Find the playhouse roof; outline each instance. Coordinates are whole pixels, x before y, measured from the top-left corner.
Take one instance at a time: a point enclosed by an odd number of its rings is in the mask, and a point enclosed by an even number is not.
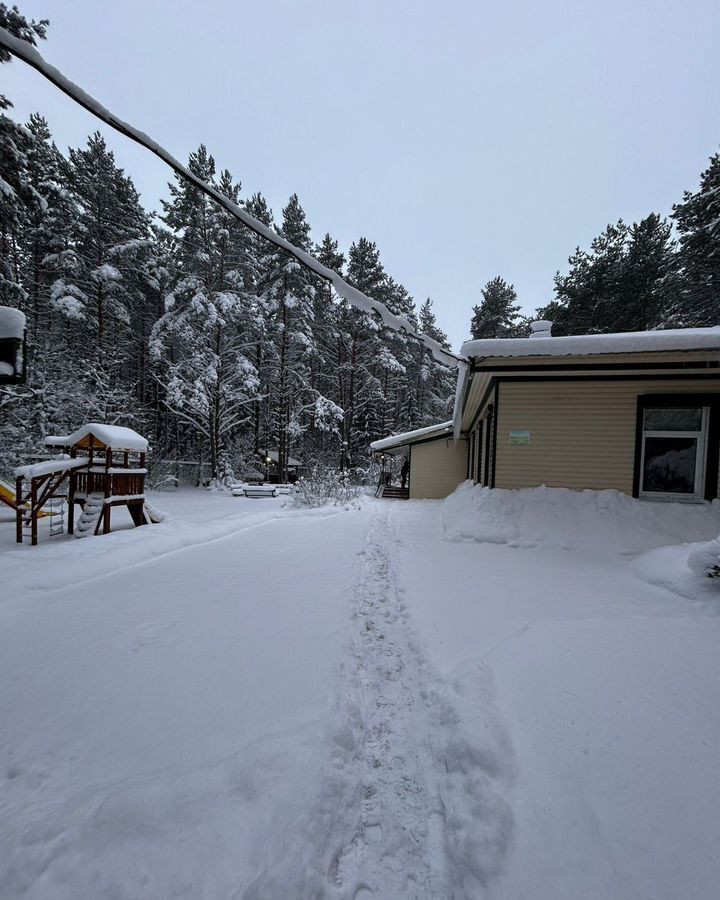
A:
[[[15,308],[11,307],[0,306],[0,339],[22,339],[24,334],[26,322],[26,318],[23,312]]]
[[[395,435],[375,441],[370,444],[371,449],[375,451],[391,450],[393,448],[406,445],[435,437],[439,437],[452,431],[453,421],[441,423],[429,426],[409,432]]]
[[[505,338],[472,340],[463,344],[461,350],[463,356],[471,358],[553,357],[639,352],[667,351],[720,350],[720,326],[683,329],[671,329],[604,334],[594,334],[557,337]]]
[[[100,423],[88,423],[70,435],[60,436],[49,436],[45,438],[45,445],[69,447],[75,446],[84,447],[89,446],[89,438],[92,434],[96,446],[108,448],[114,450],[125,450],[139,452],[146,452],[148,448],[148,441],[134,430],[124,426],[112,425]]]

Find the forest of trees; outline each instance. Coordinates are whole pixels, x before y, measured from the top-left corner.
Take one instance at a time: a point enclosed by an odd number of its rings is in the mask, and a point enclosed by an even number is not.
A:
[[[390,330],[332,295],[329,285],[252,232],[183,179],[170,184],[158,216],[145,211],[131,179],[118,167],[100,132],[90,136],[86,145],[63,154],[53,141],[47,122],[39,113],[23,125],[2,114],[0,124],[0,304],[20,307],[28,318],[28,383],[0,391],[0,469],[8,470],[34,452],[45,433],[65,433],[90,420],[127,424],[150,438],[154,459],[205,459],[214,478],[223,479],[254,465],[270,450],[278,452],[281,478],[289,455],[349,469],[367,464],[369,441],[392,432],[415,428],[450,417],[455,374],[434,361],[416,340]],[[344,254],[329,233],[316,243],[297,195],[292,195],[277,220],[261,193],[242,197],[240,184],[227,169],[220,170],[203,144],[188,159],[191,170],[294,244],[346,276],[348,281],[448,347],[447,336],[438,328],[430,298],[420,305],[384,269],[376,244],[361,237]],[[21,14],[0,3],[0,24],[29,41],[44,37],[47,24],[27,22]]]
[[[158,214],[145,210],[130,177],[120,169],[100,132],[90,135],[85,146],[61,152],[40,113],[23,124],[12,120],[10,98],[0,97],[0,304],[22,308],[28,319],[26,384],[0,388],[0,475],[35,453],[46,433],[64,433],[92,420],[129,425],[150,438],[154,460],[206,460],[213,477],[222,480],[258,463],[268,450],[277,451],[282,477],[289,455],[346,469],[366,466],[372,439],[448,419],[451,412],[455,377],[409,336],[392,331],[335,297],[329,285],[240,224],[236,219],[182,179],[169,184]],[[555,298],[536,313],[555,322],[555,335],[718,324],[720,288],[720,156],[715,155],[694,193],[687,192],[668,221],[653,213],[631,227],[620,221],[570,257],[568,272],[555,274]],[[191,170],[280,234],[446,346],[429,298],[418,307],[406,289],[385,271],[376,244],[362,236],[344,253],[329,233],[316,241],[298,197],[294,193],[276,218],[261,193],[243,196],[240,183],[202,144],[188,159]],[[529,327],[512,284],[497,276],[486,284],[471,318],[473,338],[523,336]],[[15,9],[0,2],[0,25],[32,44],[45,37],[48,22],[29,22]],[[11,58],[0,50],[0,64]]]
[[[669,221],[654,213],[630,226],[621,220],[608,226],[591,244],[589,251],[577,248],[568,261],[569,271],[555,275],[553,300],[536,311],[535,317],[554,322],[553,335],[621,332],[626,331],[720,325],[720,154],[715,154],[701,177],[697,192],[686,191],[681,202],[675,204]],[[482,302],[474,308],[470,328],[472,338],[523,336],[528,333],[529,319],[521,314],[517,295],[513,286],[497,276],[482,289]]]

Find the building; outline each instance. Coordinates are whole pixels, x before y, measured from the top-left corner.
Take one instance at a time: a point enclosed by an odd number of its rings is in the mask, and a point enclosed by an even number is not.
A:
[[[453,422],[426,429],[427,437],[418,439],[417,432],[373,443],[375,452],[410,453],[410,497],[435,497],[448,495],[465,477],[488,487],[521,488],[543,485],[579,489],[614,489],[646,499],[699,501],[717,498],[720,438],[720,327],[564,337],[552,337],[550,323],[534,323],[531,338],[478,340],[465,343],[461,351],[466,363],[460,370]],[[419,450],[421,439],[435,444],[434,449]],[[458,467],[458,454],[465,456],[464,472]]]

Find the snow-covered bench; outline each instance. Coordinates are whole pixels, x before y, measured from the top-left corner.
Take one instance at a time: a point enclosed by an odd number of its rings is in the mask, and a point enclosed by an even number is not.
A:
[[[254,485],[248,484],[240,485],[233,488],[232,492],[234,496],[244,496],[250,498],[274,497],[278,495],[278,485],[270,484],[258,484]]]

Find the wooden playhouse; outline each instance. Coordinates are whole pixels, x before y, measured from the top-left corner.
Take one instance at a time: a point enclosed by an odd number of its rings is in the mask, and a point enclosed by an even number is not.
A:
[[[37,544],[38,517],[50,516],[50,534],[64,531],[64,507],[67,502],[67,532],[78,537],[110,532],[112,508],[125,505],[136,527],[161,521],[166,517],[150,505],[145,495],[147,440],[129,427],[90,422],[70,435],[46,437],[45,445],[60,454],[53,459],[16,469],[16,503],[17,541],[22,542],[25,536],[30,537],[32,545]],[[81,509],[76,520],[76,505]]]

